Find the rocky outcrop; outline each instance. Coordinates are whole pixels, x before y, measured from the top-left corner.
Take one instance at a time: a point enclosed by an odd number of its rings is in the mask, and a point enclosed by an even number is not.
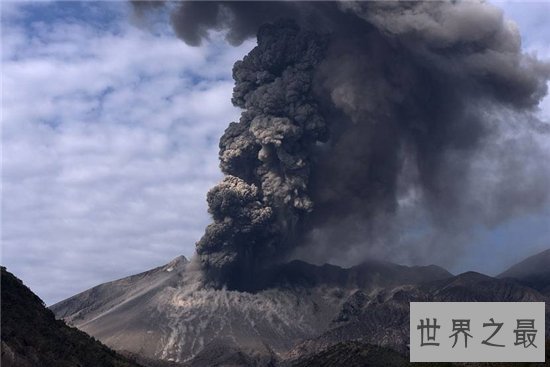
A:
[[[45,307],[43,302],[24,285],[19,279],[2,267],[1,272],[1,327],[2,331],[1,338],[2,351],[1,356],[1,365],[5,367],[76,367],[80,366],[125,367],[141,367],[136,363],[116,353],[98,341],[81,331],[68,326],[61,320],[56,320],[53,313]]]

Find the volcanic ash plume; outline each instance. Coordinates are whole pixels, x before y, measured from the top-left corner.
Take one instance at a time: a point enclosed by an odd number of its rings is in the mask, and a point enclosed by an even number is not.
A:
[[[292,241],[290,237],[303,214],[312,210],[312,202],[307,192],[311,167],[311,148],[318,142],[326,140],[326,125],[312,94],[312,81],[315,68],[323,56],[326,46],[326,38],[309,32],[300,32],[297,26],[289,23],[263,26],[258,33],[258,46],[241,61],[235,64],[233,72],[236,83],[232,102],[244,110],[239,122],[232,122],[220,140],[220,158],[222,171],[228,176],[208,193],[209,211],[214,220],[196,247],[204,268],[216,279],[225,279],[230,287],[242,284],[246,278],[251,276],[255,266],[262,266]]]
[[[538,102],[546,94],[549,66],[521,52],[519,33],[514,24],[504,19],[501,11],[489,4],[468,2],[279,2],[183,2],[171,15],[176,34],[189,44],[198,45],[211,29],[226,29],[229,42],[236,44],[257,33],[258,45],[241,61],[235,63],[233,103],[243,109],[240,121],[231,123],[220,141],[220,160],[225,179],[208,193],[209,211],[214,220],[196,246],[200,261],[212,284],[240,289],[251,288],[250,282],[268,263],[289,257],[303,246],[302,255],[328,260],[344,253],[390,253],[394,247],[405,253],[408,244],[415,253],[434,252],[433,242],[446,246],[441,252],[453,257],[465,233],[475,225],[494,225],[519,214],[538,210],[548,202],[549,173],[535,139],[520,140],[549,127],[534,117]],[[412,223],[413,233],[427,231],[433,235],[420,238],[424,248],[401,234]]]

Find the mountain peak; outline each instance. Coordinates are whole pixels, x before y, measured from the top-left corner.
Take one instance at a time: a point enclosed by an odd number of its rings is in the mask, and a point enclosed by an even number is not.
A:
[[[497,277],[502,278],[507,278],[505,277],[520,279],[529,277],[541,274],[550,272],[550,249],[548,249],[529,257],[518,263],[512,266],[505,271],[498,275]]]
[[[185,256],[181,255],[175,258],[165,265],[164,264],[163,268],[165,271],[170,272],[176,269],[183,269],[183,268],[189,261]]]
[[[524,285],[531,287],[548,296],[550,296],[550,249],[547,249],[520,262],[514,265],[499,275],[498,278],[512,278]]]

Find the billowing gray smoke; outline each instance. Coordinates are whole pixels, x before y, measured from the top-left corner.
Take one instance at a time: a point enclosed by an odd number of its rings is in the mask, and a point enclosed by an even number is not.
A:
[[[222,171],[228,176],[208,193],[209,210],[214,220],[196,247],[205,268],[217,279],[230,280],[240,284],[254,272],[256,266],[262,266],[285,247],[291,245],[296,226],[304,214],[311,211],[313,207],[308,191],[313,149],[316,143],[326,141],[326,123],[312,94],[312,85],[314,73],[326,49],[326,38],[313,33],[301,32],[296,25],[287,23],[262,26],[258,33],[258,46],[241,61],[235,64],[233,72],[236,83],[232,101],[244,110],[239,123],[231,123],[220,140],[220,158]]]
[[[229,42],[236,44],[257,33],[258,44],[243,60],[235,63],[233,103],[243,109],[240,121],[231,123],[220,141],[220,160],[225,179],[208,193],[209,211],[214,220],[196,247],[201,262],[212,283],[240,289],[249,288],[249,280],[269,263],[297,254],[325,259],[344,253],[384,253],[382,247],[402,251],[412,242],[440,243],[442,232],[447,234],[444,253],[454,254],[453,241],[464,237],[465,229],[481,224],[491,226],[516,215],[543,207],[548,200],[549,171],[537,154],[542,154],[534,139],[527,145],[522,139],[549,126],[535,118],[533,112],[546,91],[550,68],[531,56],[522,54],[518,30],[493,6],[483,3],[461,2],[341,2],[183,2],[172,13],[172,22],[178,36],[191,45],[198,45],[211,29],[226,29]]]

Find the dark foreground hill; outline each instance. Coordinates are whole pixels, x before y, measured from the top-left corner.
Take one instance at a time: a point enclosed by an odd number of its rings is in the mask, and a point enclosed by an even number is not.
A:
[[[353,341],[336,344],[317,354],[306,357],[292,364],[292,367],[331,367],[335,366],[358,367],[362,367],[366,366],[373,367],[391,367],[404,366],[408,365],[408,359],[404,356],[388,348],[371,345]]]
[[[500,279],[473,272],[454,276],[438,266],[410,267],[383,262],[372,261],[347,269],[331,265],[317,266],[298,261],[282,265],[257,280],[257,292],[242,292],[201,288],[191,263],[181,256],[168,264],[140,274],[100,285],[50,307],[57,316],[92,335],[116,350],[125,351],[144,357],[139,361],[162,361],[189,367],[214,366],[317,366],[320,360],[335,361],[349,356],[351,365],[365,363],[373,358],[395,363],[406,359],[409,336],[409,301],[423,301],[529,301],[548,302],[549,296],[519,279],[507,277]],[[547,314],[546,334],[550,336],[550,315]],[[348,365],[340,363],[333,366]]]
[[[290,367],[333,367],[337,366],[348,367],[391,367],[396,366],[433,367],[451,367],[455,366],[466,367],[544,367],[549,365],[545,363],[437,363],[409,363],[408,358],[388,348],[379,347],[355,341],[350,341],[334,345],[317,354],[308,356],[294,362]],[[546,340],[546,360],[550,362],[550,340]]]
[[[2,267],[1,272],[1,366],[7,367],[139,367],[139,365],[120,355],[78,329],[67,326],[63,321],[55,319],[53,312],[46,308],[40,298],[34,294],[19,279]]]

